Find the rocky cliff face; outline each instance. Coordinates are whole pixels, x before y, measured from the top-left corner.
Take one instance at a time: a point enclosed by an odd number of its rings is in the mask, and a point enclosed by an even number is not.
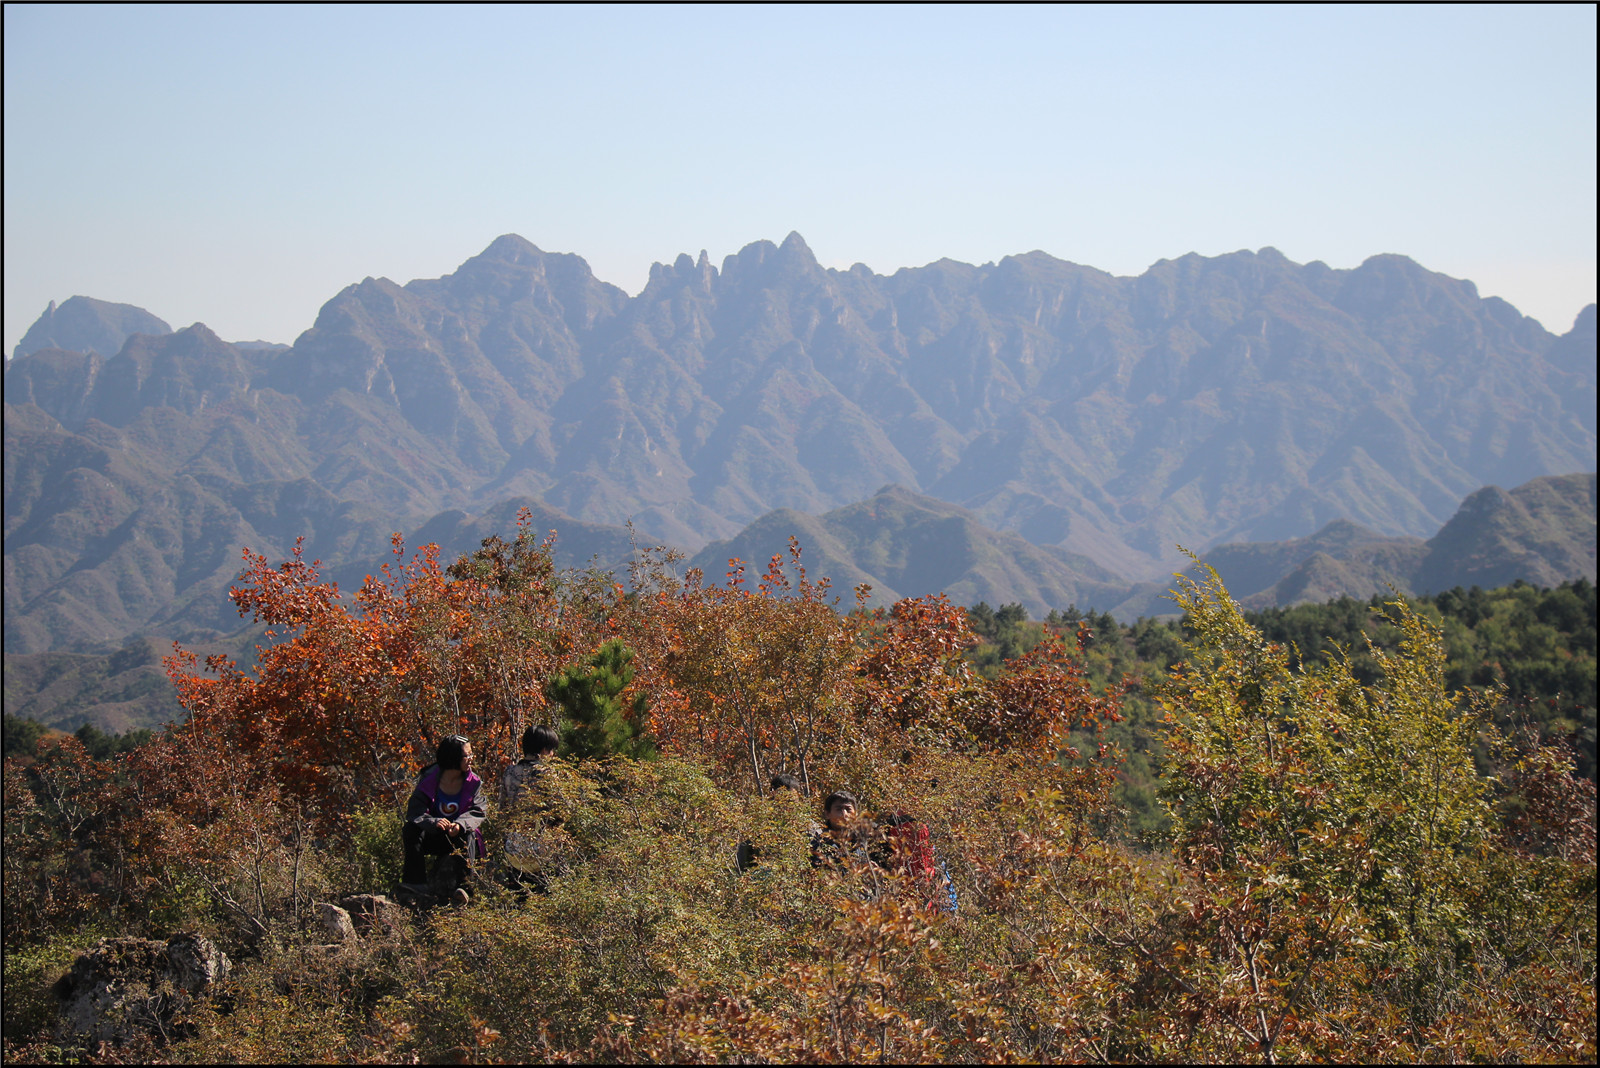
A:
[[[352,565],[445,511],[472,517],[521,498],[600,530],[633,519],[642,539],[698,549],[781,507],[817,516],[869,498],[887,483],[970,510],[976,521],[1130,579],[1163,573],[1175,547],[1303,537],[1340,518],[1387,536],[1431,536],[1478,487],[1595,467],[1593,310],[1560,339],[1501,302],[1398,256],[1378,256],[1349,272],[1292,263],[1273,250],[1160,262],[1138,278],[1118,278],[1034,252],[980,267],[944,261],[890,275],[823,269],[797,234],[780,243],[756,242],[716,267],[703,255],[657,266],[637,298],[595,279],[584,262],[507,235],[448,277],[401,284],[370,278],[339,293],[289,350],[227,344],[200,325],[173,333],[91,302],[108,334],[65,333],[65,303],[43,321],[6,370],[6,651],[16,652],[99,644],[157,625],[211,631],[231,623],[223,593],[243,546],[282,555],[299,533],[326,562]]]

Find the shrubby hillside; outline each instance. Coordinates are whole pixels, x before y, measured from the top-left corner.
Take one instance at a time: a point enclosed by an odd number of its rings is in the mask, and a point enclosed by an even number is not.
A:
[[[7,758],[4,800],[5,1053],[9,1060],[178,1061],[490,1060],[863,1062],[867,1061],[1594,1060],[1595,794],[1561,745],[1494,727],[1499,689],[1454,688],[1445,631],[1401,600],[1363,662],[1270,641],[1211,574],[1178,584],[1184,629],[1146,621],[1130,633],[1135,651],[1170,665],[1137,694],[1163,713],[1154,760],[1166,828],[1129,845],[1115,796],[1125,695],[1095,686],[1096,652],[1114,641],[1059,615],[1032,629],[1019,606],[965,612],[938,595],[843,613],[793,552],[715,583],[647,557],[622,584],[601,572],[559,570],[528,519],[511,542],[493,537],[446,569],[431,550],[395,559],[348,600],[305,557],[253,558],[233,598],[271,637],[254,667],[180,654],[167,662],[187,715],[182,727],[97,758],[75,737],[37,739],[32,759]],[[543,721],[590,740],[546,775],[530,805],[492,814],[491,855],[510,833],[538,836],[545,892],[518,897],[480,866],[469,906],[405,909],[375,901],[397,878],[399,806],[441,735],[464,731],[491,777],[505,764],[523,727]],[[818,795],[851,788],[871,816],[910,815],[924,823],[959,895],[957,912],[929,911],[922,888],[892,862],[812,868],[805,846]],[[1594,615],[1592,586],[1451,596],[1447,618],[1509,619],[1527,609],[1562,633]],[[571,701],[569,682],[601,659],[630,666],[613,701]],[[90,1006],[93,975],[141,973],[149,982]],[[780,770],[801,778],[812,797],[767,794],[765,777]],[[358,926],[326,903],[360,904]]]

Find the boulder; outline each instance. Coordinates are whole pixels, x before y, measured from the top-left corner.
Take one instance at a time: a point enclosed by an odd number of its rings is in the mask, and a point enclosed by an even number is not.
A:
[[[326,934],[337,942],[353,941],[358,935],[349,912],[339,906],[324,902],[319,902],[315,905],[319,920]]]
[[[196,934],[183,933],[163,942],[130,937],[105,938],[80,957],[52,989],[62,1006],[57,1030],[60,1039],[110,1043],[115,1046],[129,1045],[139,1038],[167,1039],[182,1029],[181,1018],[201,999],[207,998],[232,969],[228,958],[214,943]]]
[[[401,906],[384,895],[364,894],[355,894],[340,898],[339,905],[350,914],[357,932],[363,935],[375,933],[386,934],[396,929],[402,920],[403,912]]]

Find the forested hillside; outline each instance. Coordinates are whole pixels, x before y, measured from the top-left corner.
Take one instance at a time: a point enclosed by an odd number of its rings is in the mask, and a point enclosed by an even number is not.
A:
[[[233,598],[273,639],[252,668],[182,654],[168,660],[186,723],[131,747],[66,736],[32,738],[33,756],[5,758],[4,1048],[8,1060],[337,1061],[351,1060],[818,1061],[1593,1061],[1596,795],[1563,746],[1579,695],[1525,732],[1498,685],[1568,685],[1565,663],[1586,664],[1592,740],[1595,600],[1592,584],[1455,591],[1415,606],[1344,602],[1247,619],[1213,574],[1178,585],[1183,625],[1143,621],[1128,629],[1069,607],[1034,625],[1019,606],[964,610],[935,595],[855,612],[803,572],[800,551],[716,583],[648,559],[622,584],[601,573],[558,570],[530,523],[452,564],[403,552],[348,601],[304,557],[253,559]],[[395,905],[401,804],[444,735],[464,732],[491,782],[531,724],[552,723],[567,741],[526,803],[490,814],[489,861],[474,868],[466,906]],[[1139,734],[1163,818],[1132,837],[1116,792],[1130,730]],[[831,833],[844,852],[809,850],[822,794],[852,790],[864,817]],[[927,829],[928,868],[887,833],[908,823]],[[509,854],[536,857],[537,882],[506,885]],[[1349,658],[1328,654],[1321,636],[1374,640]],[[800,780],[800,793],[766,789],[780,771]],[[953,887],[930,896],[925,871]]]

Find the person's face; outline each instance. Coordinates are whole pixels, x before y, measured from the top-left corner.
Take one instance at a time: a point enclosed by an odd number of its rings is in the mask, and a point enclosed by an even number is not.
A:
[[[856,814],[856,806],[848,801],[836,802],[829,807],[826,814],[826,819],[830,827],[836,830],[845,828],[854,821]]]
[[[463,776],[472,770],[473,754],[470,743],[463,747],[460,769]]]

